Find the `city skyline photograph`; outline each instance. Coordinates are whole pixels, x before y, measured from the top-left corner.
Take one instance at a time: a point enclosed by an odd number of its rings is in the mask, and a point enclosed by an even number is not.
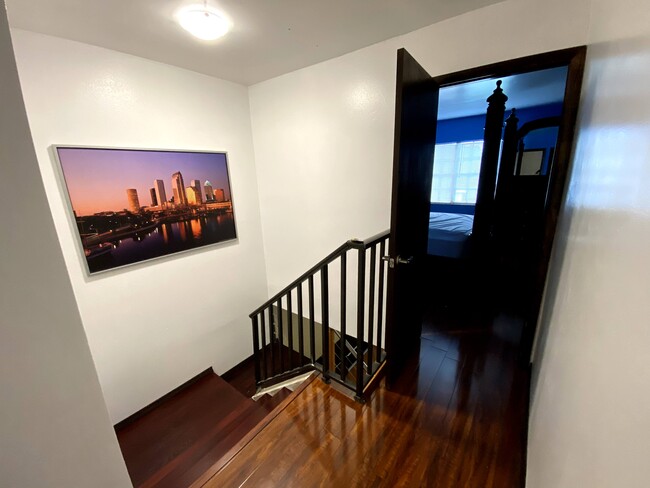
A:
[[[221,152],[206,152],[70,147],[55,147],[63,176],[88,271],[91,274],[175,253],[235,239],[236,232],[226,154]]]
[[[175,172],[181,172],[186,187],[194,180],[200,180],[202,186],[208,180],[214,189],[223,189],[226,201],[231,199],[226,157],[226,153],[100,148],[56,147],[57,152],[72,207],[77,216],[91,215],[102,212],[117,212],[129,208],[127,189],[136,189],[141,206],[151,206],[150,189],[155,187],[155,180],[162,180],[168,200],[173,198],[172,177]]]

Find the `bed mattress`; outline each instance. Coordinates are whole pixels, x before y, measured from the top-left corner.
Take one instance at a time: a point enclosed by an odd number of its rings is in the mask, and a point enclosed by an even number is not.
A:
[[[467,244],[472,231],[473,221],[474,216],[463,214],[434,212],[430,212],[429,227],[428,254],[453,258],[460,258],[465,256],[467,252]]]

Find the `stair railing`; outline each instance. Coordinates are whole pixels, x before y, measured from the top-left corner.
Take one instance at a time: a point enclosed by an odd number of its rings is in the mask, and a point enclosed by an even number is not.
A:
[[[383,366],[386,356],[382,346],[385,318],[386,262],[381,258],[386,254],[389,236],[389,230],[363,241],[354,239],[346,242],[250,314],[252,322],[255,375],[258,388],[262,388],[307,371],[320,370],[325,381],[333,380],[354,391],[356,400],[364,402],[364,392]],[[347,323],[347,289],[348,253],[357,252],[356,329],[348,332]],[[330,322],[330,289],[329,268],[337,262],[340,266],[339,302],[340,306],[339,329],[333,328]],[[316,323],[315,300],[320,292],[320,323]],[[348,352],[354,355],[355,366],[348,368],[346,360]],[[303,299],[306,286],[307,304]],[[317,337],[320,342],[320,352],[318,348]],[[315,292],[317,279],[320,283]],[[339,357],[334,353],[340,349]]]

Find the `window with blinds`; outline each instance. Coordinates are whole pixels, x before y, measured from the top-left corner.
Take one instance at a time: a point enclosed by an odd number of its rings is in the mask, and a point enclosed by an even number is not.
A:
[[[483,140],[455,143],[439,144],[435,146],[431,199],[431,203],[449,203],[472,204],[476,202],[481,160],[483,145]]]

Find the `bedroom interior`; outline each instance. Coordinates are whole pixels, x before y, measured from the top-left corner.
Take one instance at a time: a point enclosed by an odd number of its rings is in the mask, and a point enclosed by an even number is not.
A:
[[[175,487],[172,472],[206,486],[311,485],[326,480],[335,486],[398,486],[410,478],[420,486],[526,486],[530,488],[645,487],[650,476],[645,429],[650,404],[647,345],[649,204],[647,190],[650,129],[648,2],[636,0],[506,0],[414,1],[421,7],[441,6],[442,14],[434,19],[390,0],[333,1],[327,4],[214,0],[202,3],[232,8],[230,32],[213,44],[198,44],[171,16],[184,0],[134,0],[117,4],[100,0],[8,0],[0,15],[0,126],[2,256],[0,479],[9,486],[86,486],[111,488],[136,485],[114,428],[167,395],[207,387],[191,409],[161,419],[164,431],[149,431],[153,452],[132,443],[129,456],[155,459],[140,479],[153,477]],[[318,324],[324,321],[322,296],[309,305],[309,281],[333,285],[327,319],[335,327],[347,320],[348,333],[332,341],[330,373],[366,394],[366,372],[381,368],[387,348],[369,345],[386,340],[386,323],[355,342],[359,302],[381,312],[378,292],[371,299],[369,279],[374,269],[376,290],[388,273],[387,238],[395,108],[395,52],[406,47],[433,76],[584,45],[588,46],[577,124],[558,124],[557,102],[540,104],[546,109],[529,118],[502,73],[481,74],[491,85],[480,97],[483,105],[499,80],[508,99],[501,121],[509,136],[491,140],[490,151],[509,164],[492,166],[492,205],[472,204],[483,132],[462,141],[453,130],[474,118],[471,113],[451,115],[438,124],[439,166],[428,164],[434,180],[463,180],[464,186],[429,185],[421,224],[427,304],[421,332],[421,354],[404,365],[404,381],[389,388],[383,383],[361,403],[313,377],[301,392],[280,391],[275,419],[251,439],[250,431],[268,419],[251,398],[255,385],[250,314],[343,242],[347,249],[348,315],[339,308],[340,260],[315,274],[265,309],[266,335],[283,321],[278,345],[288,347],[287,310],[315,310]],[[237,217],[237,241],[92,277],[85,272],[49,148],[54,144],[123,148],[228,151]],[[494,314],[491,328],[470,323],[477,299],[492,309],[533,296],[529,305]],[[246,445],[217,479],[212,461],[247,425]],[[428,254],[431,212],[448,215],[460,236],[448,236],[439,215]],[[311,343],[298,358],[280,347],[284,361],[296,365],[324,352]],[[389,8],[403,9],[371,41],[367,36]],[[565,161],[566,192],[553,182],[557,161]],[[465,152],[473,162],[466,174],[449,170]],[[239,393],[241,419],[229,414],[226,397]],[[235,387],[232,368],[244,360],[247,380]],[[340,364],[344,340],[357,350],[344,370]],[[358,290],[361,251],[367,255],[365,291]],[[403,270],[418,261],[406,253],[391,256]],[[573,134],[573,147],[543,142]],[[255,48],[245,54],[229,47],[243,39]],[[191,433],[176,423],[189,417],[198,421]],[[520,243],[541,241],[535,257]],[[219,427],[203,413],[214,405]],[[294,322],[294,347],[304,342]],[[513,311],[529,317],[529,324],[513,319]],[[544,194],[548,213],[540,225]]]
[[[458,313],[470,305],[474,312],[487,304],[493,309],[507,310],[521,315],[526,312],[521,307],[526,301],[533,279],[530,261],[541,246],[541,223],[546,207],[548,186],[553,170],[553,161],[564,100],[567,72],[567,66],[461,83],[441,88],[438,115],[430,205],[427,257],[431,293],[439,300],[437,304],[441,313]],[[497,165],[494,195],[497,206],[491,210],[490,243],[473,238],[474,219],[481,166],[487,100],[495,88],[497,80],[507,99],[502,123],[505,128],[499,139],[500,144],[499,159],[490,163]],[[488,297],[477,281],[478,260],[485,257],[479,246],[490,246],[490,259],[499,263],[491,272],[496,278],[492,283],[496,288]],[[504,141],[505,134],[514,132],[517,141]]]
[[[487,79],[441,88],[436,136],[436,151],[434,155],[428,255],[461,258],[468,252],[466,239],[471,233],[478,186],[483,139],[483,130],[488,97],[495,88],[496,79]],[[506,117],[514,107],[520,124],[537,119],[561,115],[566,75],[566,67],[509,76],[501,78],[503,91],[507,96]],[[543,133],[532,134],[535,140],[529,142],[525,147],[544,151],[542,173],[546,174],[551,153],[557,137],[557,127]]]
[[[432,327],[438,332],[494,334],[493,321],[504,314],[518,324],[518,361],[522,367],[527,368],[532,350],[558,213],[567,172],[568,156],[572,143],[571,127],[576,116],[584,52],[567,50],[536,61],[532,59],[505,62],[499,67],[489,67],[438,77],[439,103],[429,211],[427,254],[421,280],[427,283],[427,291],[420,300],[428,306]]]

